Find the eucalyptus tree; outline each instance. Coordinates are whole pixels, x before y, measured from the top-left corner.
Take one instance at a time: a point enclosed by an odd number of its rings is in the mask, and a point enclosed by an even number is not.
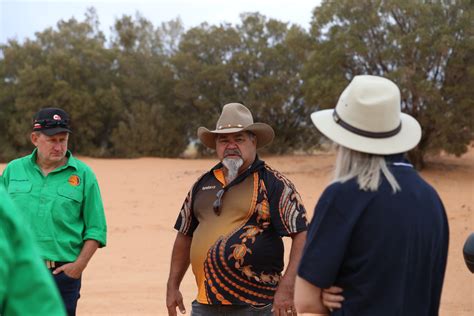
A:
[[[123,157],[150,156],[178,156],[186,147],[188,142],[183,133],[183,119],[175,109],[174,87],[176,82],[169,59],[169,54],[174,52],[174,41],[182,29],[179,24],[179,20],[163,23],[160,28],[155,28],[151,22],[137,13],[135,18],[125,15],[115,21],[111,45],[111,49],[116,57],[113,66],[114,77],[113,81],[120,92],[120,98],[123,104],[123,110],[118,118],[117,123],[110,136],[113,147],[112,151],[114,155]]]
[[[26,39],[23,43],[11,41],[1,47],[3,57],[1,61],[4,79],[0,85],[1,93],[0,102],[2,109],[8,110],[7,131],[10,149],[18,155],[31,149],[27,136],[31,128],[31,121],[34,113],[41,107],[60,107],[69,112],[73,118],[74,135],[81,135],[72,139],[72,146],[83,154],[98,154],[107,148],[106,136],[109,129],[107,123],[116,106],[112,101],[116,100],[116,92],[110,84],[110,70],[113,58],[104,46],[105,38],[98,28],[98,20],[94,9],[89,9],[83,22],[73,18],[59,21],[55,28],[51,27],[36,33],[34,39]],[[108,102],[102,102],[106,98]]]
[[[325,1],[314,10],[311,25],[311,36],[315,46],[312,54],[304,69],[305,91],[306,101],[321,108],[334,106],[341,91],[354,76],[360,74],[380,75],[391,79],[399,85],[402,95],[402,110],[418,119],[424,131],[419,146],[409,153],[412,161],[419,167],[423,167],[425,154],[429,152],[438,152],[442,150],[458,155],[465,153],[472,138],[473,104],[473,56],[473,6],[469,0],[446,1],[362,0],[335,0]]]

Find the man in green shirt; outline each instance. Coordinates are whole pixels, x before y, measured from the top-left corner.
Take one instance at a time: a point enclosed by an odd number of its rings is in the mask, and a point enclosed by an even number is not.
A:
[[[97,248],[106,246],[106,224],[104,210],[97,180],[92,170],[86,165],[74,157],[67,149],[70,130],[68,113],[59,108],[44,108],[35,115],[31,140],[36,148],[30,155],[14,160],[8,164],[3,173],[3,181],[11,197],[29,225],[39,247],[40,255],[45,261],[46,266],[51,270],[64,302],[69,315],[75,315],[81,284],[81,275]]]
[[[6,316],[13,315],[45,315],[60,316],[65,315],[65,311],[57,289],[56,288],[51,277],[41,261],[38,253],[33,244],[29,231],[24,227],[23,223],[2,184],[0,182],[0,305],[0,315]]]

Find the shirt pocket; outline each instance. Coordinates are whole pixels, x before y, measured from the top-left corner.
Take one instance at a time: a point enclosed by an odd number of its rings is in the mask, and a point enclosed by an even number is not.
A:
[[[8,191],[9,195],[14,202],[17,210],[23,215],[24,215],[29,223],[29,218],[34,211],[36,203],[32,197],[33,184],[30,180],[24,179],[26,180],[10,180],[8,187]]]
[[[83,195],[81,190],[72,187],[68,184],[69,185],[63,185],[58,187],[57,191],[58,195],[69,200],[75,201],[76,202],[80,204],[83,200]]]
[[[8,186],[8,193],[13,196],[17,194],[26,194],[31,192],[32,188],[32,183],[28,180],[11,180]]]
[[[56,202],[59,203],[59,207],[56,207],[53,212],[55,220],[67,220],[73,223],[79,220],[81,212],[81,207],[83,199],[83,194],[81,190],[68,184],[62,185],[57,188],[57,194],[59,197]]]

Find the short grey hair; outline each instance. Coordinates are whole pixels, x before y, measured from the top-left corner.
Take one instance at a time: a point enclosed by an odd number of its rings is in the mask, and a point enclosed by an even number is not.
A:
[[[377,191],[381,183],[381,174],[384,175],[392,188],[393,194],[401,190],[401,189],[397,181],[387,166],[384,156],[364,153],[352,150],[342,146],[338,145],[338,150],[333,180],[332,182],[339,182],[343,183],[353,178],[357,178],[357,182],[361,190],[366,191]]]

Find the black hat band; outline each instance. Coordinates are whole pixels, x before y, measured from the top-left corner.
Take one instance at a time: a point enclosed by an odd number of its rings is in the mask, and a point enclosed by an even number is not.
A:
[[[401,126],[401,121],[397,128],[394,129],[390,131],[384,132],[371,132],[362,130],[351,125],[342,120],[335,110],[333,112],[333,118],[335,122],[345,129],[355,134],[366,137],[379,139],[380,138],[386,138],[391,137],[397,134],[398,134],[401,129],[402,125]]]

